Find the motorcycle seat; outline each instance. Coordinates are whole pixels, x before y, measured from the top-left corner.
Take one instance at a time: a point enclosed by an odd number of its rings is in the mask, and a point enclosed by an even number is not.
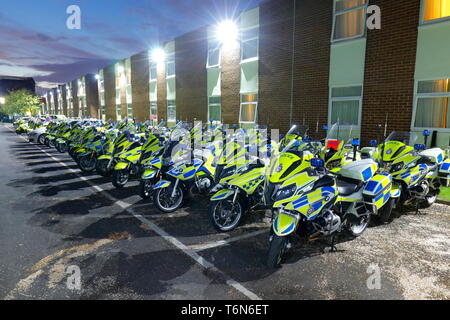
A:
[[[349,181],[351,180],[347,179],[338,178],[336,181],[337,186],[339,195],[343,196],[347,196],[357,191],[361,188],[363,182],[359,182],[355,180]]]

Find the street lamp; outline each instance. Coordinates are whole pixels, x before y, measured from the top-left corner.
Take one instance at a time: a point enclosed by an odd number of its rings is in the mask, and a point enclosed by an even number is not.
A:
[[[151,57],[152,61],[157,63],[158,64],[163,63],[165,60],[165,53],[163,49],[161,48],[156,48],[152,50]]]
[[[238,40],[239,31],[237,25],[234,21],[230,20],[226,20],[221,22],[216,26],[216,36],[217,40],[226,45],[228,44],[232,44]]]

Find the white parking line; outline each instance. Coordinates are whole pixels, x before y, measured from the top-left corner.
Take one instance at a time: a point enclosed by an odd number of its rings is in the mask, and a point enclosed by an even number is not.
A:
[[[196,253],[196,251],[189,248],[177,239],[169,234],[147,219],[141,215],[134,212],[131,204],[117,199],[110,194],[105,190],[91,182],[90,180],[83,176],[78,172],[56,158],[37,145],[34,145],[40,150],[55,161],[66,167],[70,171],[75,173],[95,190],[103,194],[121,208],[129,213],[146,225],[154,232],[179,249],[204,268],[223,275],[226,279],[226,283],[234,288],[252,300],[261,300],[261,298],[238,282],[226,275],[211,263]],[[5,125],[6,128],[13,132],[15,131]],[[19,136],[23,139],[28,142],[23,136]]]
[[[267,230],[259,230],[252,232],[223,240],[220,240],[215,242],[197,245],[193,245],[189,246],[189,248],[197,252],[217,247],[224,246],[236,241],[253,237],[263,233],[267,233]]]

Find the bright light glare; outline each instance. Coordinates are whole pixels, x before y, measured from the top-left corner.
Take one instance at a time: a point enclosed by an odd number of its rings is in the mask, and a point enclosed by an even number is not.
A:
[[[97,73],[95,76],[95,80],[96,78],[98,80],[100,77]]]
[[[151,54],[151,58],[153,62],[160,63],[164,62],[165,58],[165,53],[163,49],[161,48],[154,48]]]
[[[124,71],[124,67],[120,65],[119,65],[117,69],[117,70],[119,73],[123,73]]]
[[[4,97],[0,97],[0,104],[4,104],[5,102],[5,98]]]
[[[238,38],[238,28],[235,22],[234,22],[230,20],[225,20],[217,25],[216,34],[216,38],[221,42],[225,44],[231,43],[235,42]]]

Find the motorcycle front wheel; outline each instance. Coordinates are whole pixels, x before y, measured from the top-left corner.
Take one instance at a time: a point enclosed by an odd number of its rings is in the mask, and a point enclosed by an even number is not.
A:
[[[356,238],[363,234],[363,233],[369,224],[370,222],[370,215],[366,215],[359,218],[358,217],[354,217],[354,218],[349,220],[347,226],[347,231],[349,235]]]
[[[101,159],[96,161],[96,169],[97,173],[104,177],[109,177],[111,174],[111,170],[108,169],[109,159]]]
[[[52,148],[55,147],[56,143],[55,145],[55,140],[54,139],[50,139],[48,143],[48,146]]]
[[[45,143],[45,135],[41,134],[38,138],[37,140],[39,144],[44,145]]]
[[[152,189],[152,181],[150,180],[142,180],[140,181],[139,190],[139,194],[141,198],[146,199],[150,198]]]
[[[67,150],[68,148],[66,143],[59,143],[59,145],[58,143],[59,147],[58,151],[61,153],[63,153],[67,152]]]
[[[153,196],[153,201],[159,210],[165,213],[170,213],[175,211],[180,208],[183,202],[184,196],[183,191],[180,186],[176,186],[175,194],[172,198],[172,196],[174,185],[166,188],[161,188],[154,191]]]
[[[125,170],[114,170],[112,174],[112,184],[117,188],[121,188],[125,186],[129,179],[129,173],[127,169],[123,169]]]
[[[239,224],[243,215],[243,207],[238,199],[233,205],[232,199],[225,199],[223,200],[210,202],[208,210],[209,217],[212,224],[215,229],[219,232],[226,232],[234,230]]]
[[[287,237],[281,237],[275,234],[274,234],[270,243],[270,246],[267,258],[267,266],[270,268],[276,268],[280,267],[287,249],[288,241]]]
[[[96,168],[96,164],[97,160],[96,157],[93,157],[89,155],[85,155],[87,156],[82,156],[78,158],[78,164],[80,169],[85,172],[91,172]]]

